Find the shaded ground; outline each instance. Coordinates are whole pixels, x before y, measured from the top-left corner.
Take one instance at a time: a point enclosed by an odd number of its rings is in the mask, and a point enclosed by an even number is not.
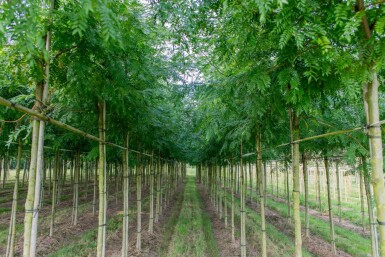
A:
[[[209,198],[204,189],[202,185],[199,185],[198,187],[203,203],[204,210],[209,216],[212,223],[212,227],[221,257],[240,256],[240,242],[237,238],[233,243],[231,236],[231,227],[230,212],[228,212],[228,227],[226,228],[223,221],[221,221],[214,207],[211,203]],[[257,252],[254,250],[248,249],[248,252]]]
[[[169,238],[164,236],[167,229],[170,229],[167,225],[169,219],[172,219],[174,213],[180,211],[180,204],[183,199],[183,188],[179,187],[175,194],[170,201],[170,205],[164,207],[162,214],[159,217],[159,222],[154,224],[153,234],[148,233],[149,221],[149,207],[147,204],[142,210],[142,233],[141,237],[142,239],[141,244],[142,248],[141,252],[136,251],[136,247],[137,233],[136,235],[137,218],[135,213],[129,223],[129,231],[133,231],[129,235],[129,256],[135,256],[148,257],[159,256],[162,250],[162,245],[168,245]],[[119,229],[108,235],[106,251],[106,256],[119,257],[123,254],[121,253],[122,233],[122,229]]]

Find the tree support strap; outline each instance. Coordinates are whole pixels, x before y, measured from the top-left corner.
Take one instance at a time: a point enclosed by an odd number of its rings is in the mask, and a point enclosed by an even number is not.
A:
[[[385,226],[385,222],[379,221],[377,218],[377,223],[382,226]]]

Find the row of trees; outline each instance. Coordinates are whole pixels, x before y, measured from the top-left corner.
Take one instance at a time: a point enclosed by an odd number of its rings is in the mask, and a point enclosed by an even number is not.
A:
[[[97,169],[93,169],[86,181],[93,175],[92,183],[98,183],[98,225],[97,256],[105,256],[107,207],[107,166],[117,162],[121,168],[114,171],[122,177],[124,220],[123,257],[128,255],[128,210],[129,174],[135,169],[138,203],[141,198],[141,170],[150,178],[151,206],[154,206],[154,185],[161,187],[164,182],[174,191],[186,169],[174,160],[185,161],[186,146],[183,142],[186,133],[183,125],[188,123],[183,106],[184,90],[177,83],[179,76],[170,57],[175,53],[171,44],[164,44],[167,38],[167,30],[155,22],[150,6],[134,1],[110,1],[90,0],[78,2],[47,0],[43,1],[1,1],[0,6],[0,60],[2,68],[0,77],[2,104],[11,107],[20,106],[16,110],[27,110],[28,116],[8,107],[0,109],[1,129],[0,136],[2,141],[8,141],[8,147],[1,147],[1,156],[17,157],[15,191],[11,230],[15,231],[20,165],[20,149],[31,148],[29,159],[28,186],[25,203],[23,256],[36,256],[38,221],[45,171],[44,160],[54,157],[52,176],[52,213],[55,214],[56,204],[60,198],[57,194],[62,185],[58,184],[62,174],[62,184],[66,181],[67,168],[60,168],[58,150],[65,149],[74,155],[73,190],[73,225],[77,225],[77,209],[79,197],[80,152],[89,161],[97,162]],[[171,160],[169,169],[161,168],[167,180],[155,179],[153,172],[161,170],[160,159]],[[151,161],[129,160],[129,153],[132,149],[151,157]],[[6,256],[14,256],[14,232],[11,232],[9,251]],[[138,205],[138,232],[140,228],[141,209]],[[12,149],[12,142],[17,142],[19,151]],[[54,150],[53,157],[47,151],[47,146]],[[53,235],[54,218],[52,214],[51,231]],[[137,245],[139,252],[141,242],[139,233]],[[155,211],[151,208],[152,221]],[[52,122],[56,126],[45,126]],[[177,183],[171,183],[176,178]]]
[[[384,3],[379,1],[228,1],[188,2],[175,0],[160,3],[158,11],[161,17],[169,22],[183,24],[175,29],[175,33],[187,39],[184,46],[190,50],[195,61],[201,68],[202,83],[194,83],[195,98],[194,121],[198,129],[195,135],[202,143],[196,147],[195,163],[222,163],[234,156],[240,161],[239,145],[243,144],[243,150],[256,156],[257,175],[263,159],[291,159],[293,178],[293,188],[292,195],[296,256],[302,256],[302,243],[299,201],[300,191],[300,166],[301,156],[323,158],[328,166],[327,158],[334,155],[342,155],[351,163],[356,163],[356,158],[370,160],[369,168],[363,161],[364,173],[371,182],[374,194],[380,241],[380,255],[385,257],[385,217],[382,139],[380,113],[383,96],[379,86],[383,79],[383,59],[385,55],[384,26]],[[170,7],[184,11],[169,14]],[[311,137],[331,132],[328,137]],[[266,256],[266,251],[262,249],[262,255]],[[309,138],[303,141],[299,138]]]

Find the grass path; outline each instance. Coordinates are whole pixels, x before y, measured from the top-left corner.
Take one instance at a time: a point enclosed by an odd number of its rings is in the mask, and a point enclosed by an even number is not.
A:
[[[168,252],[166,256],[173,257],[192,256],[196,256],[205,257],[203,256],[212,257],[219,256],[219,253],[209,216],[203,209],[201,198],[196,186],[194,177],[188,175],[186,182],[184,193],[184,198],[181,211],[170,243]]]

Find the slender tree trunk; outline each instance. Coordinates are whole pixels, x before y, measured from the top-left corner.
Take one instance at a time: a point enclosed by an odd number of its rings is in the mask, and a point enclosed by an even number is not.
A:
[[[252,176],[252,169],[251,162],[248,162],[249,179],[249,192],[250,202],[252,202],[252,192],[253,194],[252,179],[253,179]]]
[[[128,132],[126,138],[125,136],[124,145],[126,149],[123,150],[123,203],[123,223],[122,244],[122,257],[128,257],[129,241],[128,233],[129,217],[129,192],[128,194],[129,188],[129,138],[129,134]]]
[[[150,206],[149,225],[149,230],[148,230],[150,234],[153,234],[154,220],[154,181],[155,171],[155,167],[153,159],[153,151],[152,153],[150,163],[150,168],[149,166],[150,172]]]
[[[158,222],[159,222],[159,216],[161,215],[162,211],[162,175],[163,165],[159,155],[158,161],[158,165],[156,185],[156,210],[155,221]]]
[[[287,219],[288,217],[288,223],[291,224],[291,208],[290,193],[289,176],[289,172],[288,163],[289,162],[285,161],[286,179],[286,193],[287,199],[286,199],[288,214]]]
[[[49,159],[49,169],[48,167],[49,177],[48,189],[48,193],[51,197],[51,191],[52,175],[52,159]]]
[[[261,222],[261,229],[262,233],[261,240],[261,256],[263,257],[267,257],[267,248],[266,231],[265,210],[265,202],[264,204],[265,199],[264,195],[265,191],[264,178],[264,173],[262,169],[262,160],[261,141],[261,137],[260,126],[257,131],[256,138],[256,160],[257,180],[259,193],[259,198]]]
[[[318,162],[316,159],[315,163],[316,161],[316,178],[317,182],[316,180],[317,192],[318,197],[317,201],[318,199],[319,210],[321,214],[322,217],[322,211],[321,194],[321,189],[320,176],[320,172]]]
[[[244,173],[245,175],[242,159],[242,143],[241,141],[240,148],[240,186],[241,199],[240,204],[241,204],[240,208],[241,220],[241,257],[246,257],[246,222],[245,203],[245,184]]]
[[[106,232],[106,227],[107,223],[106,214],[107,192],[106,177],[106,145],[100,141],[99,146],[99,202],[98,225],[97,250],[97,257],[105,257]],[[105,141],[106,137],[105,130],[106,132],[106,106],[105,101],[98,101],[99,119],[99,138]]]
[[[271,194],[271,198],[272,198],[274,194],[274,190],[273,175],[273,163],[274,162],[270,161],[270,178]]]
[[[276,172],[276,194],[278,198],[279,196],[279,172],[278,165],[278,161],[275,162]]]
[[[78,209],[79,191],[79,183],[80,163],[80,153],[78,150],[76,154],[75,164],[74,183],[74,193],[73,212],[73,220],[72,224],[75,226],[77,225],[78,213]]]
[[[30,253],[31,241],[32,225],[32,221],[34,213],[34,198],[35,194],[34,193],[35,189],[36,167],[37,154],[39,131],[39,123],[41,122],[35,119],[34,118],[32,128],[32,133],[31,154],[30,169],[29,173],[28,188],[27,196],[25,206],[24,229],[23,257],[28,257],[32,256]]]
[[[332,209],[331,195],[330,188],[330,177],[329,162],[327,157],[324,158],[326,177],[327,183],[327,187],[328,207],[329,220],[330,228],[330,233],[332,252],[335,257],[336,255],[335,236],[334,227],[334,223]]]
[[[137,182],[136,186],[136,190],[137,210],[137,237],[136,248],[138,252],[141,252],[141,228],[142,230],[141,221],[141,215],[142,209],[141,211],[142,205],[141,193],[142,179],[142,166],[140,158],[137,159],[139,159],[139,163],[136,170],[136,182]]]
[[[295,257],[302,257],[302,241],[301,230],[300,207],[300,177],[299,164],[300,160],[299,143],[292,143],[292,159],[293,181],[293,211],[295,242]],[[300,139],[299,118],[295,111],[291,111],[291,123],[290,121],[291,129],[291,141],[294,142]]]
[[[361,170],[359,171],[360,189],[360,194],[361,212],[362,226],[364,233],[365,231],[365,213],[364,196],[364,187],[363,174],[363,170]]]
[[[28,160],[26,159],[25,158],[24,163],[23,175],[22,182],[22,188],[24,188],[24,184],[26,179],[27,171],[29,169]],[[0,164],[0,168],[1,170],[1,166]]]
[[[369,173],[365,156],[362,156],[361,159],[363,167],[363,173],[365,188],[366,193],[368,210],[370,226],[371,246],[371,251],[372,257],[378,257],[379,255],[379,250],[377,233],[377,229],[374,214],[372,203],[373,202],[371,190],[370,186],[370,182]]]
[[[225,166],[223,167],[224,171],[224,190],[223,195],[224,211],[224,217],[225,227],[229,226],[228,225],[228,217],[227,202],[226,198],[227,192],[227,173],[227,167]]]
[[[339,165],[339,161],[337,161],[336,164],[336,170],[337,186],[337,193],[338,205],[338,209],[339,223],[343,222],[342,221],[342,216],[341,201],[341,197],[340,182],[340,178]]]
[[[305,236],[308,237],[310,236],[309,221],[309,182],[308,173],[307,160],[305,154],[302,155],[303,165],[303,175],[304,181],[305,199]]]
[[[54,236],[53,235],[54,226],[55,222],[56,206],[57,198],[56,200],[58,188],[58,179],[59,159],[59,154],[57,150],[55,154],[55,159],[53,175],[52,197],[51,219],[50,226],[50,237]]]
[[[96,201],[97,189],[98,173],[98,162],[96,159],[94,169],[93,190],[93,216],[95,216],[96,210]]]
[[[16,170],[16,174],[14,187],[13,198],[11,216],[8,238],[7,244],[6,257],[13,257],[15,254],[15,249],[16,227],[16,220],[17,210],[18,198],[19,184],[19,180],[21,165],[21,158],[22,150],[21,139],[19,139],[18,148],[17,159]]]
[[[383,171],[382,136],[381,127],[378,125],[374,125],[369,128],[370,157],[372,172],[372,177],[371,182],[373,187],[374,197],[377,209],[377,220],[379,227],[379,236],[380,256],[385,256],[385,191]],[[377,77],[377,75],[374,71],[372,76],[373,80],[372,82],[367,84],[364,93],[365,104],[367,111],[367,124],[374,124],[378,123],[379,119],[378,92],[379,83]]]
[[[234,158],[232,158],[231,161],[230,165],[231,179],[231,219],[232,237],[232,241],[234,244],[235,240],[235,227],[234,210],[234,198],[235,186],[234,169],[233,162]]]
[[[1,180],[1,176],[2,174],[4,178],[4,172],[5,174],[4,169],[4,160],[2,157],[0,160],[0,178]],[[3,182],[2,186],[3,190],[5,186]]]
[[[219,211],[220,220],[222,220],[223,216],[223,205],[222,200],[223,196],[221,188],[222,186],[222,180],[221,171],[222,173],[221,166],[219,165],[217,166],[218,178],[218,195]]]
[[[5,186],[8,174],[8,159],[6,156],[3,160],[3,176],[2,187],[5,188]]]
[[[380,255],[385,257],[385,190],[383,170],[383,157],[382,136],[381,127],[378,123],[380,119],[379,102],[378,103],[379,96],[378,91],[379,83],[376,71],[372,66],[371,68],[371,81],[364,86],[364,102],[367,125],[370,125],[369,130],[370,159],[371,163],[373,192],[377,209],[377,220],[379,227],[379,233],[380,237],[379,241],[380,249]],[[372,38],[371,31],[368,20],[365,14],[365,5],[363,0],[356,0],[358,11],[363,12],[362,21],[362,27],[366,40],[370,41]]]
[[[161,162],[160,157],[159,155],[157,163],[156,178],[156,183],[157,187],[156,192],[156,200],[155,217],[155,222],[158,223],[159,221],[160,212],[161,196]]]

